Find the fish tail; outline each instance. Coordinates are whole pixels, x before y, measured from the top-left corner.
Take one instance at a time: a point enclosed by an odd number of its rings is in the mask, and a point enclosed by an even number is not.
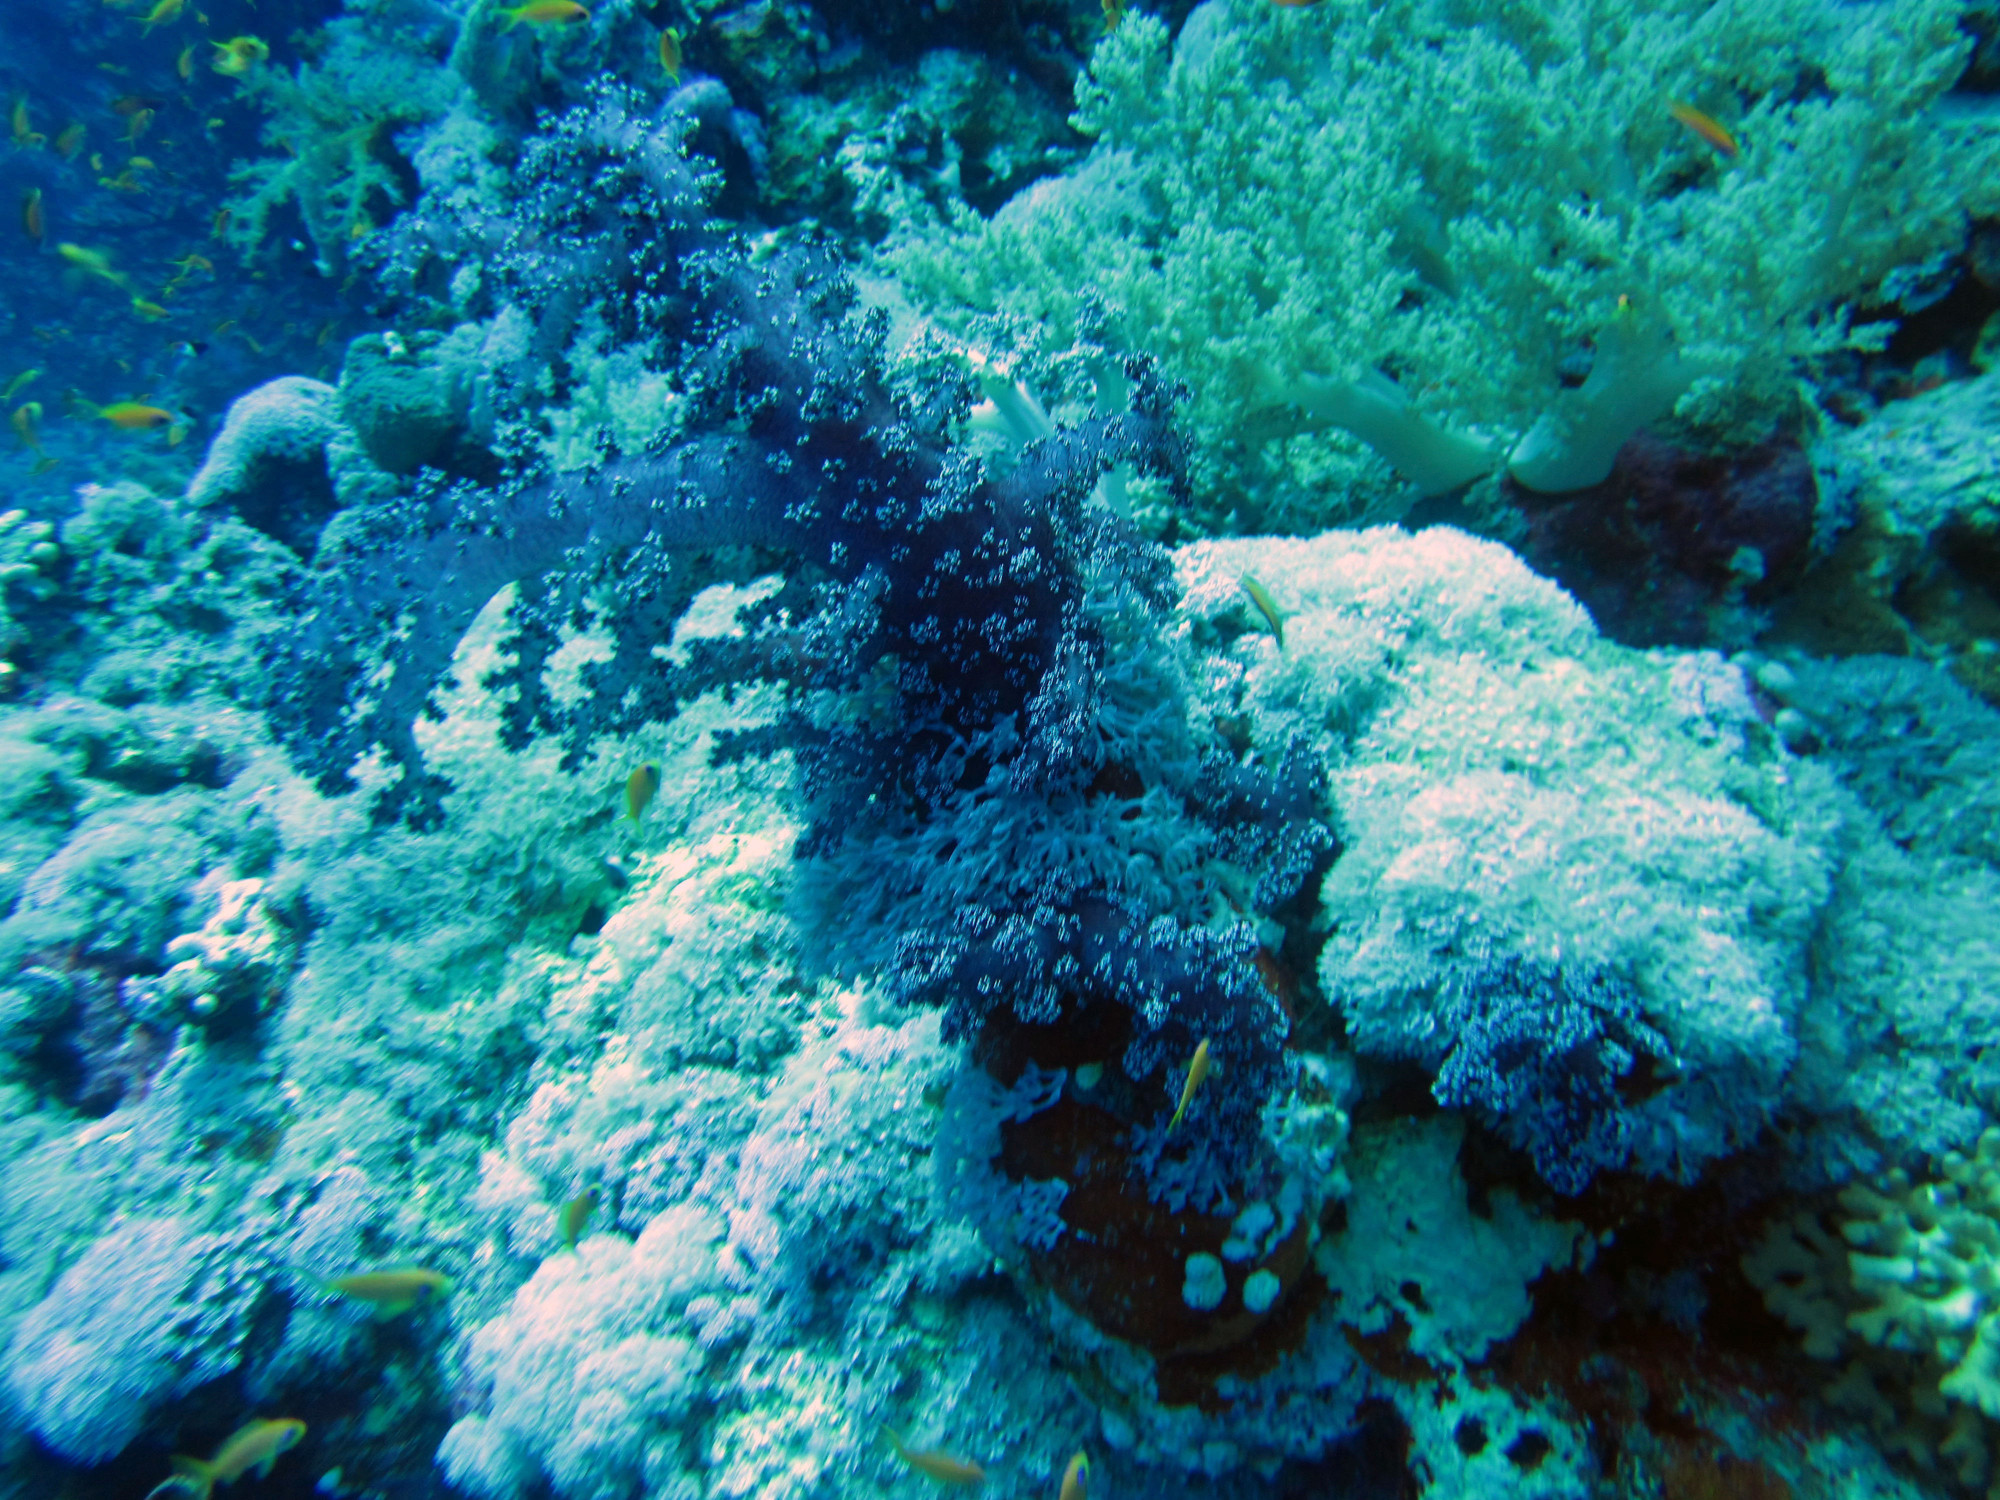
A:
[[[211,1464],[193,1456],[177,1454],[170,1457],[170,1465],[174,1472],[148,1495],[147,1500],[182,1500],[210,1500],[218,1473]]]

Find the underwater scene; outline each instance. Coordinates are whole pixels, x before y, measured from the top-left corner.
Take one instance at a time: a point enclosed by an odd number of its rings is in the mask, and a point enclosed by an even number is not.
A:
[[[2000,1500],[2000,0],[0,0],[0,492],[0,1500],[1790,1500]]]

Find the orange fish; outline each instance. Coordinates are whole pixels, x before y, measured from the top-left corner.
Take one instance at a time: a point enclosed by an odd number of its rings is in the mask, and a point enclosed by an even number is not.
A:
[[[22,206],[22,220],[25,234],[39,246],[45,237],[46,223],[42,200],[42,190],[38,187],[30,187],[24,194]]]
[[[1105,24],[1106,35],[1115,31],[1125,12],[1125,0],[1101,0]]]
[[[944,1485],[961,1488],[974,1488],[983,1484],[986,1472],[977,1463],[952,1456],[936,1450],[910,1450],[895,1430],[885,1427],[884,1432],[897,1455],[908,1467]]]
[[[503,30],[510,30],[523,22],[539,25],[564,24],[589,17],[590,11],[576,0],[527,0],[522,4],[501,10],[497,13],[506,18],[507,23]]]
[[[1669,101],[1667,108],[1672,117],[1724,156],[1734,158],[1738,156],[1740,148],[1734,136],[1714,118],[1689,104],[1677,101]]]
[[[184,8],[185,0],[157,0],[152,9],[142,21],[143,34],[148,34],[157,26],[171,24],[179,18]]]
[[[129,117],[125,139],[128,144],[136,144],[150,127],[155,118],[155,111],[149,108],[137,110]]]
[[[1198,1045],[1191,1062],[1178,1105],[1166,1129],[1169,1135],[1178,1126],[1193,1096],[1210,1071],[1210,1040],[1204,1037]]]
[[[242,78],[270,57],[270,47],[258,37],[248,35],[235,37],[226,42],[211,43],[216,55],[210,61],[211,70],[221,75]]]
[[[217,1486],[230,1484],[252,1470],[260,1479],[268,1477],[278,1458],[300,1443],[307,1429],[304,1423],[295,1419],[254,1420],[227,1439],[211,1458],[205,1461],[185,1455],[174,1455],[171,1461],[175,1476],[156,1487],[146,1500],[163,1500],[177,1496],[187,1500],[210,1500]]]
[[[41,417],[43,409],[39,402],[28,402],[17,408],[10,418],[11,426],[24,447],[40,455],[42,450],[36,425]]]
[[[233,211],[226,207],[217,211],[212,224],[211,237],[220,238],[229,227],[233,216]]]
[[[79,272],[101,278],[123,289],[127,288],[129,278],[113,269],[108,254],[67,242],[57,244],[57,252],[64,262]]]
[[[118,402],[98,409],[97,415],[122,430],[148,430],[170,425],[175,421],[173,413],[158,407],[134,402]]]
[[[25,149],[37,148],[44,144],[46,137],[33,129],[26,96],[19,96],[14,104],[10,118],[12,133],[15,144]]]
[[[193,67],[194,45],[190,44],[182,50],[176,60],[176,74],[184,82],[191,81],[193,74]]]
[[[57,135],[55,142],[55,150],[66,161],[72,161],[81,150],[87,134],[85,126],[80,122],[73,122]]]

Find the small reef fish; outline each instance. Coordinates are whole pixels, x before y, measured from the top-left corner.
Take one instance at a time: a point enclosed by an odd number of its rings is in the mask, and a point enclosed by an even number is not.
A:
[[[72,122],[59,133],[54,143],[54,149],[66,162],[74,160],[83,147],[87,134],[86,127],[80,122]]]
[[[194,68],[193,63],[195,48],[194,44],[190,44],[181,51],[176,60],[175,69],[177,75],[184,83],[192,80]]]
[[[169,310],[160,304],[135,296],[131,302],[133,310],[148,321],[160,321],[170,316]]]
[[[136,402],[119,402],[94,409],[94,414],[122,430],[134,431],[154,429],[172,424],[175,420],[174,413],[158,407]]]
[[[123,289],[127,287],[129,279],[112,268],[107,254],[64,241],[57,246],[57,254],[70,267],[85,274],[101,278]]]
[[[326,1284],[331,1290],[371,1305],[379,1318],[390,1318],[448,1296],[453,1287],[450,1279],[441,1273],[419,1268],[357,1273],[331,1279]]]
[[[9,380],[3,391],[0,391],[0,402],[8,401],[39,377],[44,372],[38,367],[20,372]]]
[[[299,1420],[286,1418],[252,1421],[227,1439],[208,1461],[177,1454],[171,1460],[175,1475],[155,1488],[146,1500],[184,1494],[192,1500],[208,1500],[217,1485],[227,1485],[254,1469],[260,1479],[268,1476],[277,1459],[302,1441],[307,1426]]]
[[[1078,1450],[1069,1460],[1063,1476],[1058,1500],[1087,1500],[1090,1467],[1087,1455],[1083,1450]]]
[[[123,118],[128,118],[144,110],[156,109],[164,101],[147,95],[132,93],[118,96],[111,105],[112,112]]]
[[[589,17],[590,11],[576,0],[528,0],[525,4],[501,9],[498,13],[506,18],[507,25],[502,30],[510,30],[523,22],[538,25],[565,24]]]
[[[564,1248],[573,1252],[598,1205],[599,1195],[595,1188],[588,1190],[566,1202],[558,1212],[557,1221],[558,1233]]]
[[[1282,649],[1284,641],[1282,616],[1275,601],[1265,587],[1255,578],[1246,574],[1240,580],[1242,589],[1268,624],[1278,645]]]
[[[1167,1133],[1171,1134],[1180,1122],[1195,1092],[1210,1072],[1210,1039],[1204,1038],[1199,1044],[1192,1058],[1178,1105],[1167,1127]]]
[[[242,78],[270,57],[270,47],[258,37],[245,35],[232,38],[226,42],[210,43],[217,53],[210,61],[211,70],[224,76]]]
[[[1115,31],[1123,17],[1126,7],[1126,0],[1101,0],[1102,9],[1105,25],[1105,31],[1107,35]]]
[[[25,149],[38,148],[44,144],[46,137],[33,129],[26,96],[21,96],[16,99],[11,112],[10,121],[13,139],[16,145]]]
[[[135,144],[148,131],[156,116],[153,109],[142,109],[132,114],[128,119],[126,132],[124,139],[127,144]]]
[[[39,402],[28,402],[17,408],[10,417],[10,424],[24,447],[40,456],[42,452],[37,425],[44,410]]]
[[[233,215],[233,211],[226,207],[219,210],[214,217],[211,232],[211,238],[221,238],[230,225]]]
[[[658,765],[644,762],[629,774],[625,784],[627,815],[634,824],[639,823],[661,785],[661,775]]]
[[[933,1450],[911,1450],[893,1429],[885,1427],[884,1433],[896,1454],[909,1468],[947,1486],[966,1488],[978,1487],[984,1483],[985,1471],[976,1463]]]
[[[156,0],[154,6],[142,20],[142,34],[148,34],[158,26],[171,24],[178,20],[185,7],[185,0]]]
[[[658,56],[662,69],[673,83],[678,84],[683,60],[683,49],[681,36],[677,29],[670,27],[661,32],[658,43]]]
[[[1739,155],[1739,144],[1731,132],[1711,116],[1691,105],[1678,101],[1669,101],[1667,108],[1673,118],[1724,156],[1732,159]]]
[[[45,237],[46,222],[42,199],[42,190],[38,187],[31,187],[24,193],[22,207],[22,223],[25,234],[39,246]]]

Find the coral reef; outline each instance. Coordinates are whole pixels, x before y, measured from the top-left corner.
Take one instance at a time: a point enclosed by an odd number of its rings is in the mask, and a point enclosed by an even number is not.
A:
[[[1175,36],[1164,19],[1139,13],[1099,46],[1075,119],[1097,144],[1084,164],[1017,197],[988,222],[964,211],[948,236],[918,235],[891,263],[941,318],[965,328],[976,312],[1011,317],[1028,345],[1102,336],[1116,352],[1149,351],[1190,388],[1198,525],[1255,531],[1391,518],[1410,502],[1380,460],[1421,493],[1452,489],[1501,464],[1531,490],[1565,492],[1603,481],[1623,438],[1676,410],[1711,434],[1758,438],[1791,418],[1797,362],[1886,334],[1853,315],[1900,265],[1958,249],[1970,215],[1992,212],[1972,160],[1990,160],[1996,137],[1977,114],[1933,123],[1971,51],[1950,2],[1828,17],[1816,0],[1757,11],[1609,3],[1503,14],[1434,0],[1289,8],[1223,0],[1197,8]],[[1717,114],[1731,144],[1723,153],[1672,117],[1669,99]]]
[[[1825,776],[1778,761],[1740,673],[1714,656],[1652,658],[1601,641],[1577,604],[1496,547],[1441,528],[1416,535],[1385,529],[1313,539],[1205,543],[1179,554],[1187,630],[1228,649],[1210,660],[1205,683],[1211,713],[1246,717],[1253,744],[1309,736],[1327,765],[1343,854],[1322,885],[1320,981],[1362,1051],[1414,1060],[1433,1076],[1438,1099],[1479,1110],[1561,1190],[1573,1193],[1602,1169],[1625,1166],[1690,1180],[1707,1162],[1746,1146],[1774,1114],[1809,998],[1801,958],[1818,925],[1837,860],[1838,811],[1825,802]],[[1245,574],[1261,578],[1286,615],[1285,644],[1242,630]]]
[[[1993,1487],[1995,1182],[2000,1182],[2000,735],[1992,691],[1991,354],[1994,17],[1948,0],[1877,6],[1209,2],[1153,14],[1078,0],[492,3],[284,0],[127,10],[56,0],[9,33],[10,349],[16,452],[0,458],[0,1170],[0,1495],[133,1496],[265,1421],[298,1441],[231,1494],[582,1500],[885,1494],[978,1466],[991,1494],[1096,1495],[1926,1499]],[[1180,544],[1209,532],[1395,516],[1402,527]]]

